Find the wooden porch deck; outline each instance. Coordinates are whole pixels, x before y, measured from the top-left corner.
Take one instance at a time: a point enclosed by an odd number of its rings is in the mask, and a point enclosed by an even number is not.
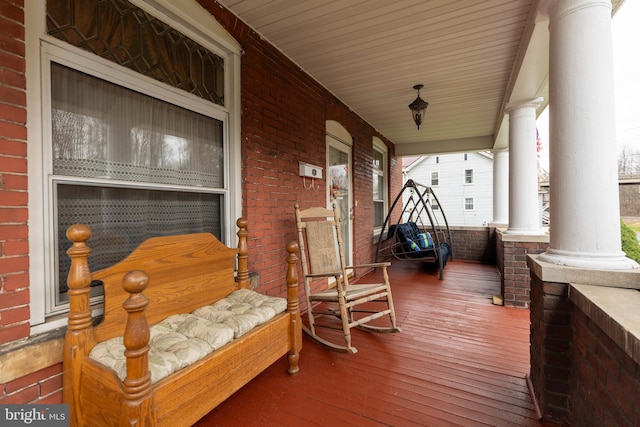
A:
[[[529,310],[492,306],[491,296],[500,293],[500,279],[495,267],[456,260],[446,266],[444,280],[440,281],[436,271],[419,262],[395,262],[389,270],[397,313],[403,332],[398,334],[374,334],[354,330],[353,343],[359,349],[355,356],[328,352],[305,337],[298,376],[291,377],[286,374],[286,358],[281,359],[200,421],[197,426],[421,426],[540,426],[525,380],[529,370]]]

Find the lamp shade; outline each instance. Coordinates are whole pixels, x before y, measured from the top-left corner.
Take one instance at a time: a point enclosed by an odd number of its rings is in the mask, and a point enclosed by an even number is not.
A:
[[[424,86],[420,84],[413,87],[418,91],[417,98],[408,106],[411,109],[412,117],[419,130],[420,126],[424,121],[425,116],[427,107],[428,107],[429,103],[423,100],[420,96],[420,89]]]

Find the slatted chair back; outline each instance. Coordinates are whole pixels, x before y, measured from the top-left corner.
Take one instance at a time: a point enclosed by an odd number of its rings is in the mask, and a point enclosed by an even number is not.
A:
[[[326,221],[316,220],[314,221],[304,221],[305,226],[302,230],[306,235],[307,241],[307,245],[306,249],[309,256],[309,268],[311,274],[321,274],[342,272],[342,264],[340,257],[337,242],[336,228],[333,221]]]
[[[298,235],[302,265],[305,290],[309,295],[312,291],[311,284],[314,280],[325,278],[334,278],[328,282],[329,287],[339,286],[341,290],[348,284],[346,277],[344,256],[340,231],[340,220],[336,209],[329,209],[321,207],[313,207],[302,211],[296,203],[295,209]]]

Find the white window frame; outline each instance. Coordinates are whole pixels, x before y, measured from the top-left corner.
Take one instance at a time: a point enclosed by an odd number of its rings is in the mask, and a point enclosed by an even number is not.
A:
[[[475,178],[474,169],[472,168],[467,168],[469,169],[464,169],[464,184],[466,185],[470,185],[474,184]],[[467,181],[468,174],[467,176],[467,173],[470,172],[470,181]]]
[[[48,317],[46,313],[49,288],[53,286],[53,240],[50,236],[53,231],[53,210],[52,185],[49,177],[51,172],[50,113],[50,90],[48,81],[51,61],[57,62],[124,86],[161,96],[173,103],[199,111],[224,122],[225,168],[224,187],[222,191],[225,195],[224,220],[224,236],[229,245],[235,245],[237,237],[233,231],[236,218],[242,215],[240,139],[240,46],[208,12],[192,0],[128,0],[132,3],[186,35],[223,58],[225,62],[225,106],[221,107],[200,98],[151,79],[65,43],[46,34],[46,2],[25,2],[25,50],[27,60],[34,64],[39,61],[41,66],[27,66],[27,107],[29,199],[30,293],[30,303],[31,335],[42,333],[67,325],[66,313]],[[93,314],[99,314],[99,307]]]
[[[432,173],[431,171],[430,186],[433,187],[437,187],[440,185],[439,182],[439,172],[437,171],[433,171]],[[434,181],[436,182],[434,185]]]
[[[382,166],[380,170],[372,166],[372,173],[383,177],[383,188],[381,189],[382,193],[383,212],[386,216],[388,209],[388,197],[389,193],[388,188],[388,147],[379,138],[374,136],[372,144],[374,151],[379,151],[382,155]],[[378,233],[381,231],[384,224],[376,227],[374,223],[374,234]],[[378,202],[381,200],[374,200],[374,202]]]
[[[466,213],[467,212],[475,211],[475,197],[464,197],[463,202],[463,209]],[[467,201],[471,200],[472,207],[470,208],[467,207]]]

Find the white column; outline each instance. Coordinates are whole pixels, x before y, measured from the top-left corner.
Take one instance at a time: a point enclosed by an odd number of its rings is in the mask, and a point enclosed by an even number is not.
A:
[[[508,224],[509,218],[509,151],[505,149],[494,151],[493,166],[493,219],[492,223],[496,225],[504,224]]]
[[[614,90],[610,0],[564,0],[551,2],[549,10],[550,30],[549,108],[550,116],[550,244],[548,250],[538,258],[545,262],[576,267],[598,269],[629,269],[638,267],[637,263],[627,258],[621,249],[619,203],[615,133]]]
[[[542,99],[537,99],[509,106],[506,110],[509,115],[509,226],[505,233],[525,235],[541,235],[546,234],[541,227],[540,214],[538,204],[538,179],[536,141],[536,110]]]

